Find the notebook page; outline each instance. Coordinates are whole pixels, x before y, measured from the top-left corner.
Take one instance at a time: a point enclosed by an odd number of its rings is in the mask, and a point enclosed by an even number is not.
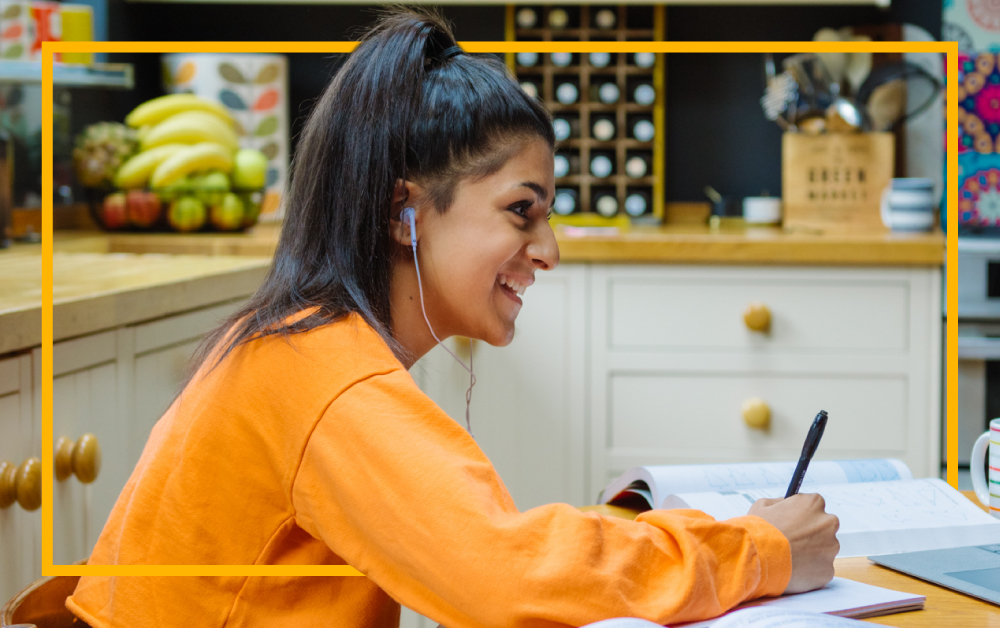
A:
[[[922,605],[926,597],[896,591],[841,578],[834,578],[829,584],[818,590],[799,594],[755,600],[740,606],[734,611],[718,619],[676,625],[685,628],[735,628],[744,626],[739,623],[729,624],[724,622],[744,608],[766,609],[774,613],[775,618],[779,613],[822,613],[847,617],[856,616],[868,616],[877,611],[890,612],[894,609],[904,609],[911,610]],[[779,624],[760,623],[747,625],[757,627],[783,626]],[[844,624],[839,622],[828,625],[837,626]],[[812,623],[804,625],[814,626],[823,624]]]
[[[827,512],[837,515],[840,520],[838,536],[842,548],[837,557],[848,557],[994,543],[1000,542],[1000,523],[941,480],[930,478],[906,481],[824,485],[803,488],[803,492],[817,492],[824,497]],[[755,500],[766,497],[783,497],[785,490],[772,488],[710,493],[678,494],[664,499],[664,508],[686,507],[704,511],[719,520],[745,515]]]
[[[661,499],[672,493],[682,493],[736,491],[752,489],[780,489],[783,497],[792,477],[797,462],[759,462],[754,463],[654,466],[645,467],[652,477],[656,487],[653,494]],[[912,479],[912,474],[904,462],[894,459],[870,459],[860,460],[812,461],[804,478],[802,492],[810,492],[808,487],[817,485],[900,480]]]
[[[857,620],[811,612],[793,612],[765,607],[759,607],[736,611],[710,624],[712,628],[861,628],[868,625]]]

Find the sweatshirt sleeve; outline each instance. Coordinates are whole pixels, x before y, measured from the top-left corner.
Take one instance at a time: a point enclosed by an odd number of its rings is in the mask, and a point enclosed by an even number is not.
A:
[[[450,628],[493,626],[577,626],[612,617],[641,617],[661,624],[713,617],[750,598],[782,593],[791,573],[790,545],[778,530],[758,517],[746,516],[719,522],[693,509],[644,512],[635,522],[582,512],[566,504],[550,504],[520,513],[493,467],[470,435],[421,392],[405,370],[370,376],[352,386],[331,402],[306,444],[291,493],[299,524],[402,604]]]

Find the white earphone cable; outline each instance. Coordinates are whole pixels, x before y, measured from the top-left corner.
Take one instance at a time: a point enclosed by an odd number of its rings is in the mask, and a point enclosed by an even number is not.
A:
[[[431,325],[425,308],[421,277],[417,255],[417,242],[415,233],[415,211],[411,208],[406,208],[403,213],[410,220],[410,235],[418,283],[418,289],[423,316],[430,332],[439,345],[453,357],[470,375],[470,384],[466,396],[467,405],[466,412],[467,430],[472,436],[470,414],[471,396],[476,380],[472,367],[472,351],[470,347],[470,361],[468,366],[438,338]]]

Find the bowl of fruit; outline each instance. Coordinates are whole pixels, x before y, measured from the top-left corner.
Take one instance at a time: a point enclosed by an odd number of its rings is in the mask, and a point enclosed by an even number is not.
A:
[[[254,149],[239,149],[231,117],[218,103],[189,94],[174,94],[154,99],[139,106],[126,117],[125,125],[103,122],[89,127],[78,137],[74,155],[74,165],[78,180],[85,186],[90,211],[95,221],[105,230],[173,231],[186,232],[205,230],[238,231],[257,223],[263,197],[267,165],[266,155]]]

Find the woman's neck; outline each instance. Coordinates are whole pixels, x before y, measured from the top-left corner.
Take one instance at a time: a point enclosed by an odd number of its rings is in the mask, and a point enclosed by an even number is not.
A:
[[[409,355],[400,357],[405,368],[410,369],[412,365],[437,344],[425,320],[421,306],[421,298],[415,268],[411,260],[400,260],[393,266],[390,291],[390,300],[392,332],[395,339]],[[434,330],[443,339],[441,330]]]

